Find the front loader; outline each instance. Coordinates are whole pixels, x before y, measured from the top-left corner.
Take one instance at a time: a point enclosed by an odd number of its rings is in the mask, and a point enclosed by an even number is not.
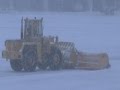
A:
[[[35,19],[23,18],[21,20],[21,32],[20,37],[22,38],[15,40],[7,40],[5,41],[5,45],[6,49],[2,52],[2,57],[10,61],[11,68],[15,71],[21,71],[23,70],[28,72],[33,71],[35,71],[37,66],[40,69],[44,70],[48,69],[53,70],[58,70],[64,68],[74,68],[95,69],[100,69],[105,68],[109,65],[108,58],[108,57],[106,54],[102,56],[92,55],[86,55],[79,53],[75,47],[74,43],[70,42],[67,42],[59,41],[59,39],[56,35],[56,37],[50,36],[44,36],[43,33],[43,18],[39,19],[33,18]],[[101,61],[101,60],[106,61],[105,64],[103,61],[102,68],[100,63]],[[105,58],[106,56],[107,58]],[[99,60],[100,62],[98,62]],[[97,58],[99,59],[96,59]]]
[[[42,23],[43,19],[42,18],[39,20],[35,18],[33,19],[27,19],[29,18],[23,19],[22,17],[21,24],[21,39],[17,40],[6,40],[5,44],[6,48],[6,49],[2,54],[3,58],[10,60],[10,64],[13,70],[17,71],[21,71],[23,68],[26,71],[33,71],[35,70],[37,66],[41,69],[46,69],[49,65],[49,68],[54,69],[60,69],[62,65],[62,56],[61,52],[56,46],[57,40],[56,42],[54,37],[44,37],[43,34],[43,28]]]

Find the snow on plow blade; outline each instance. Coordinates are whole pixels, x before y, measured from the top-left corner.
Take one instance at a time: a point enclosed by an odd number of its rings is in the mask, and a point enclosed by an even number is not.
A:
[[[92,54],[84,53],[80,52],[78,56],[79,61],[78,59],[79,65],[77,66],[81,69],[92,70],[96,70],[105,69],[110,67],[109,60],[109,58],[107,54],[105,53],[96,54]]]

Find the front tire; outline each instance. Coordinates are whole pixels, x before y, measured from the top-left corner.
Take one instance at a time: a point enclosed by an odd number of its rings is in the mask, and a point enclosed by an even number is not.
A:
[[[51,62],[50,65],[50,69],[55,70],[61,69],[63,65],[62,54],[60,50],[58,48],[52,47],[51,49],[50,62]]]
[[[10,64],[12,69],[17,72],[22,71],[23,67],[22,65],[22,61],[20,60],[10,60]]]

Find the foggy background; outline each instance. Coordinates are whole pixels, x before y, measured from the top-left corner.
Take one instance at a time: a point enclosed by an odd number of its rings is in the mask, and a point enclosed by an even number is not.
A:
[[[1,12],[16,11],[35,11],[39,12],[43,11],[56,12],[86,12],[90,11],[99,12],[101,13],[113,15],[116,11],[120,11],[120,0],[0,0],[0,10]]]
[[[0,86],[1,90],[120,90],[120,0],[0,0]],[[90,53],[100,53],[104,52],[108,54],[111,68],[103,70],[92,71],[86,70],[88,71],[80,70],[61,70],[57,71],[42,70],[28,73],[24,72],[14,72],[11,68],[9,61],[6,62],[2,56],[2,51],[5,50],[5,40],[13,40],[20,39],[21,23],[21,18],[24,17],[33,18],[35,17],[39,18],[44,17],[43,23],[44,35],[47,36],[51,35],[59,37],[60,41],[69,42],[69,41],[74,43],[77,50],[81,52]]]

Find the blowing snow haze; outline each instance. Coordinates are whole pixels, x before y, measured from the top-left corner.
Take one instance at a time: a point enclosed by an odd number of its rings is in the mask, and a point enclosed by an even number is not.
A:
[[[120,90],[120,0],[0,0],[0,89],[3,90],[64,90]],[[10,59],[7,62],[6,59]],[[71,67],[73,69],[67,69]],[[84,70],[89,69],[91,70]]]

